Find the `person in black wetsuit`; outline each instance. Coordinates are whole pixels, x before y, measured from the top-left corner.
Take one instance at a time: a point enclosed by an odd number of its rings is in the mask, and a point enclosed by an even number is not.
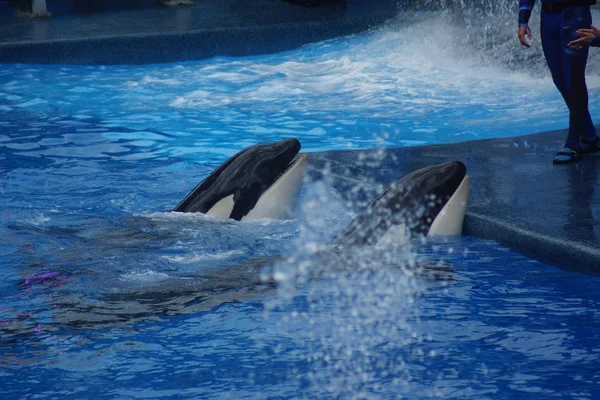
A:
[[[542,4],[541,23],[541,35],[543,52],[554,82],[556,86],[562,95],[569,110],[569,124],[568,135],[563,149],[559,151],[553,161],[554,165],[570,163],[580,160],[582,153],[590,153],[600,151],[600,141],[588,110],[588,93],[585,78],[585,71],[589,50],[589,46],[567,46],[572,42],[579,39],[578,30],[591,28],[592,21],[590,5],[596,4],[596,0],[541,0]],[[531,31],[528,22],[536,0],[519,0],[519,19],[518,38],[523,46],[530,47]]]

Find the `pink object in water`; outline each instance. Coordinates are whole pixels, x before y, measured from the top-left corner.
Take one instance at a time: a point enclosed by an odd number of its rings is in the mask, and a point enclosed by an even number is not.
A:
[[[45,273],[34,274],[26,278],[23,284],[25,286],[45,284],[50,283],[54,286],[60,285],[60,284],[64,283],[64,279],[60,275],[58,272],[43,272]]]

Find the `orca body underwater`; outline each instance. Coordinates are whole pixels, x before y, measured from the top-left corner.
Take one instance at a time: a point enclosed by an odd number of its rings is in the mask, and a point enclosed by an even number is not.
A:
[[[402,239],[412,239],[425,236],[440,235],[461,235],[470,191],[469,179],[466,173],[466,167],[461,161],[454,161],[417,170],[395,182],[373,200],[364,212],[359,215],[344,229],[331,240],[333,245],[375,245],[385,240],[396,241]]]
[[[117,290],[112,286],[83,310],[79,297],[58,296],[52,310],[54,324],[47,324],[47,328],[66,326],[84,329],[104,329],[154,318],[158,315],[173,315],[210,310],[222,303],[245,301],[270,295],[275,292],[276,280],[271,272],[264,273],[264,268],[281,260],[281,256],[269,256],[245,261],[241,264],[225,265],[193,275],[171,276],[154,284],[139,284],[129,291]],[[316,275],[337,268],[351,268],[354,255],[345,245],[376,245],[387,238],[396,239],[398,231],[405,231],[412,238],[429,235],[457,235],[461,233],[469,194],[469,181],[464,164],[460,162],[451,162],[417,170],[394,183],[374,199],[368,207],[331,241],[334,246],[314,254],[317,258],[316,267],[310,271]],[[290,204],[295,201],[302,184],[307,162],[304,156],[293,161],[300,148],[299,142],[293,139],[271,144],[253,146],[235,155],[201,183],[175,208],[177,212],[213,212],[216,204],[229,197],[232,206],[221,215],[248,217],[252,211],[268,203],[265,198],[278,199],[287,198]],[[178,239],[163,235],[164,227],[155,227],[143,218],[135,217],[137,229],[109,230],[109,235],[116,232],[118,236],[94,237],[93,244],[114,251],[147,251],[148,246],[140,243],[158,239],[157,248],[164,248],[161,238]],[[32,275],[22,281],[21,286],[40,285],[50,288],[62,286],[73,271],[66,270]],[[418,273],[437,279],[452,279],[452,270],[443,264],[419,265]],[[30,328],[15,318],[15,322],[3,326],[4,331],[14,336],[30,332]],[[92,218],[80,239],[87,245],[91,235],[97,235],[98,219]],[[46,228],[48,237],[56,239],[57,230]],[[250,212],[235,214],[234,209],[242,205]],[[72,265],[73,257],[85,255],[77,250],[67,258]],[[384,262],[401,261],[394,256]],[[284,196],[285,187],[294,192]],[[113,245],[116,241],[123,242],[123,247]],[[268,173],[262,171],[259,167],[268,168]],[[70,241],[73,235],[67,232]]]
[[[237,221],[262,218],[288,218],[298,199],[307,167],[307,155],[301,155],[295,158],[302,146],[297,139],[290,138],[278,142],[253,145],[235,154],[198,185],[173,211],[180,212],[198,212],[233,219]]]

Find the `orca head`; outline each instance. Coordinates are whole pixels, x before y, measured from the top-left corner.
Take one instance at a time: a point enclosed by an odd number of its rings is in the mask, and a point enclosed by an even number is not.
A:
[[[290,138],[278,142],[253,145],[235,154],[198,185],[173,211],[180,212],[199,212],[238,220],[257,218],[283,218],[289,216],[297,201],[307,167],[307,155],[302,155],[295,159],[302,146],[297,139]]]
[[[461,234],[469,196],[469,181],[464,164],[458,160],[417,170],[395,182],[373,200],[364,212],[358,216],[341,232],[331,242],[338,245],[353,245],[360,244],[375,245],[383,240],[408,239],[430,235],[457,235]]]

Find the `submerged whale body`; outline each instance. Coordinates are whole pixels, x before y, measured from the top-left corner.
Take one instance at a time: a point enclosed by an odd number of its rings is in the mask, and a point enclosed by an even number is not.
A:
[[[394,240],[394,236],[401,235],[410,238],[431,235],[461,235],[469,194],[469,179],[466,173],[466,167],[461,161],[454,161],[417,170],[395,182],[373,200],[364,212],[358,216],[331,241],[334,245],[375,245],[385,238]]]
[[[28,273],[20,284],[21,288],[35,294],[37,290],[56,290],[56,296],[51,296],[53,321],[43,326],[45,331],[58,330],[65,326],[89,329],[126,325],[163,315],[175,315],[209,310],[223,303],[238,302],[267,296],[275,292],[277,281],[269,267],[282,259],[281,255],[267,255],[223,265],[204,265],[194,274],[172,272],[170,264],[166,273],[156,266],[157,271],[129,271],[122,259],[149,257],[149,264],[157,264],[151,246],[169,253],[180,251],[181,243],[193,243],[198,239],[194,234],[182,240],[177,218],[167,223],[135,216],[124,223],[118,219],[114,224],[117,229],[100,234],[97,228],[107,222],[93,218],[71,229],[36,228],[36,235],[45,234],[53,242],[62,234],[72,243],[82,242],[70,252],[61,248],[56,256],[64,266],[90,265],[88,253],[79,250],[93,245],[93,252],[109,260],[118,260],[116,267],[112,261],[98,270],[89,269],[96,282],[107,282],[91,292],[64,289],[75,273],[70,269]],[[429,235],[461,233],[469,192],[469,183],[464,163],[450,162],[415,171],[394,183],[374,199],[368,207],[331,241],[332,246],[310,255],[315,261],[310,273],[317,278],[324,272],[363,268],[361,251],[365,249],[370,261],[366,264],[370,269],[374,260],[383,260],[381,265],[406,268],[408,264],[394,250],[383,247],[360,248],[359,245],[376,245],[387,237],[395,240],[398,230],[407,232],[410,238]],[[196,188],[177,208],[183,212],[210,211],[222,199],[239,189],[238,201],[248,201],[244,196],[249,189],[243,184],[258,181],[261,176],[269,178],[254,205],[248,203],[251,210],[257,208],[270,189],[274,192],[273,200],[291,186],[293,190],[299,190],[307,160],[291,162],[300,149],[296,140],[286,140],[279,143],[254,146],[239,153],[220,167]],[[444,264],[408,265],[421,276],[437,279],[452,279],[452,269]],[[34,332],[34,324],[24,322],[17,316],[0,325],[0,332],[18,336],[25,332]],[[202,218],[198,229],[214,237],[214,229],[223,229],[220,225],[210,227],[211,221]],[[273,175],[262,173],[252,162],[271,164]],[[290,168],[299,165],[294,173],[281,180]],[[34,254],[30,264],[36,267],[39,262]],[[131,273],[141,281],[126,279]],[[116,272],[121,275],[117,278],[108,278]],[[285,173],[278,178],[277,171]]]
[[[264,143],[248,147],[231,157],[198,185],[173,211],[180,212],[198,212],[233,219],[237,221],[260,218],[284,218],[289,216],[297,201],[302,186],[307,164],[307,155],[302,155],[295,159],[301,147],[300,141],[292,138],[273,143]]]

